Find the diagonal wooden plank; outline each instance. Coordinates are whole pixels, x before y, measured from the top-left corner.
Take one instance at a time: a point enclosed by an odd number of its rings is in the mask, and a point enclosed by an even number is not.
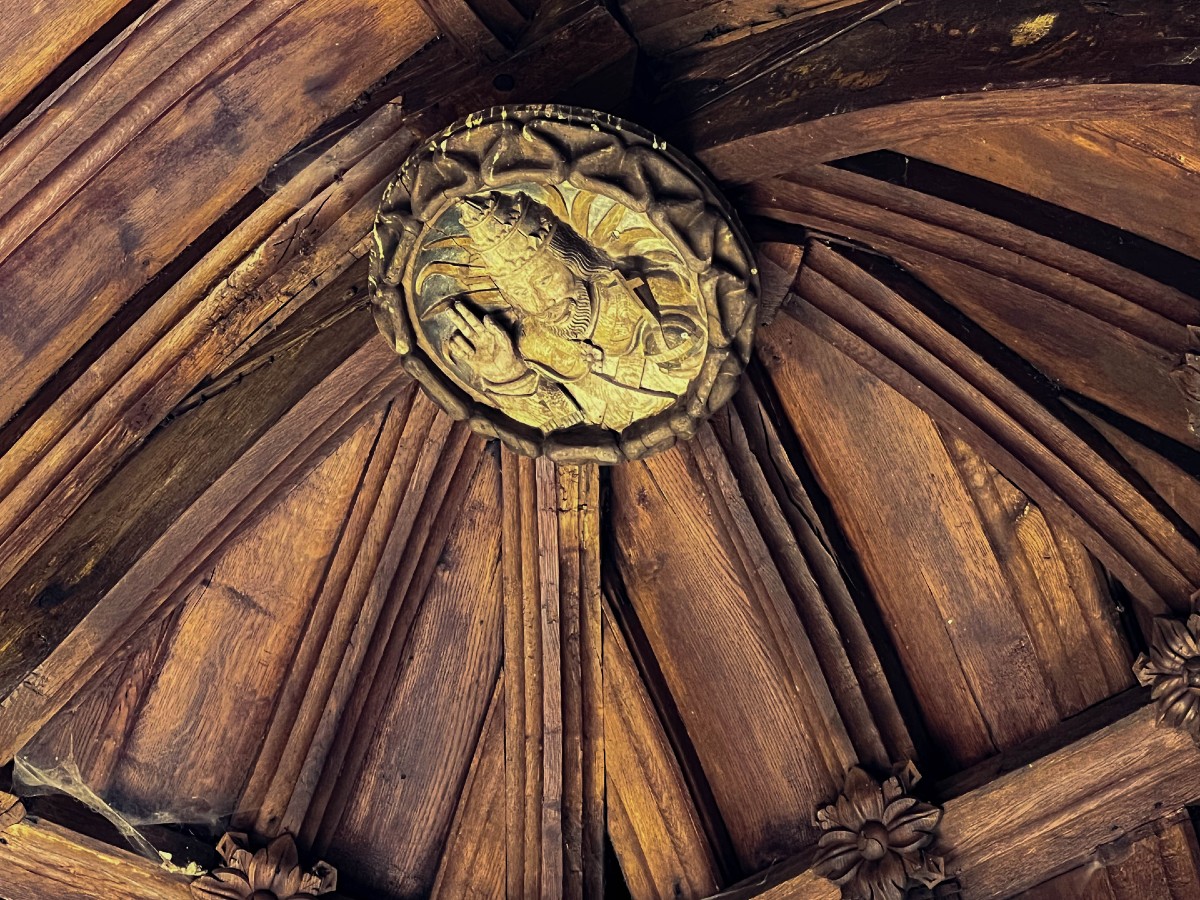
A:
[[[1200,578],[1200,549],[1181,533],[1149,495],[1109,464],[1070,420],[1045,404],[1040,388],[1008,376],[974,348],[970,348],[915,304],[836,251],[815,244],[807,256],[799,287],[803,302],[788,308],[794,317],[961,435],[1056,520],[1060,520],[1145,603],[1160,609],[1169,604],[1183,609]],[[918,287],[899,278],[894,268],[875,269],[912,299],[921,294]],[[787,353],[774,355],[782,363]]]
[[[648,900],[669,896],[689,900],[714,894],[722,880],[700,817],[671,743],[608,604],[603,615],[605,731],[605,770],[608,831],[627,886],[634,900]]]
[[[397,384],[409,384],[390,349],[373,340],[347,360],[285,415],[183,513],[86,615],[81,623],[7,694],[0,706],[0,757],[8,758],[78,690],[118,647],[122,636],[148,620],[162,605],[185,594],[191,582],[199,578],[205,563],[276,490],[312,467],[356,429],[359,416],[391,401]]]
[[[1037,367],[1068,388],[1096,400],[1181,442],[1196,443],[1189,427],[1187,405],[1171,374],[1191,345],[1188,326],[1200,320],[1200,299],[1106,258],[971,208],[970,194],[957,203],[859,173],[823,166],[799,171],[752,188],[748,199],[753,209],[766,215],[859,241],[893,258],[946,300]]]

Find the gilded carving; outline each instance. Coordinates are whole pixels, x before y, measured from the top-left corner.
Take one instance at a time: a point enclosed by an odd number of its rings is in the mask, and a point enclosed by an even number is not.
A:
[[[334,868],[321,861],[309,871],[301,867],[295,842],[289,834],[279,835],[266,847],[253,852],[247,848],[247,835],[227,832],[216,847],[225,864],[191,883],[191,893],[199,900],[309,900],[336,890],[337,874]]]
[[[818,811],[816,821],[823,831],[814,862],[814,872],[838,885],[845,900],[900,900],[921,889],[934,889],[947,881],[942,858],[929,852],[935,842],[942,813],[939,808],[907,795],[917,776],[911,764],[906,771],[880,782],[858,766],[849,769],[841,794],[834,803]]]
[[[700,172],[652,136],[619,119],[587,111],[555,107],[503,107],[482,112],[444,131],[412,155],[385,194],[376,225],[371,281],[377,321],[408,369],[452,416],[530,456],[544,452],[557,460],[613,463],[667,448],[679,437],[691,437],[699,423],[731,396],[753,341],[758,284],[749,246],[727,207]]]
[[[1171,727],[1180,728],[1200,743],[1200,613],[1195,609],[1200,597],[1200,592],[1193,597],[1193,613],[1184,621],[1173,617],[1163,616],[1154,618],[1150,640],[1149,654],[1140,654],[1132,667],[1141,686],[1152,688],[1151,698],[1155,702],[1159,722]]]

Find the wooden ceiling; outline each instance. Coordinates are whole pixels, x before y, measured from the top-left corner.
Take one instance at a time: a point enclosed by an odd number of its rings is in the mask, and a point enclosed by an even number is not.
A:
[[[13,762],[0,801],[0,899],[187,898],[199,883],[148,858],[160,849],[208,870],[223,830],[246,832],[252,845],[289,832],[307,863],[330,862],[343,897],[857,897],[817,874],[818,810],[836,799],[851,766],[924,775],[910,792],[942,810],[936,849],[949,880],[916,897],[1182,899],[1200,897],[1200,848],[1188,804],[1200,802],[1200,753],[1187,728],[1168,728],[1131,666],[1162,639],[1154,617],[1186,617],[1200,579],[1200,10],[1186,0],[715,0],[49,0],[0,3],[0,500],[0,761]],[[365,283],[369,230],[384,185],[418,141],[463,115],[500,102],[574,102],[629,117],[696,157],[726,190],[758,245],[765,305],[756,358],[737,397],[690,442],[651,459],[603,470],[519,459],[454,423],[416,388],[373,326]],[[144,834],[140,857],[96,809]]]

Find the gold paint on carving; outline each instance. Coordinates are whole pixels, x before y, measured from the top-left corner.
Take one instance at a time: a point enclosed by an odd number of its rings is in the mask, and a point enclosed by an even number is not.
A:
[[[700,421],[728,398],[749,355],[756,317],[758,280],[749,246],[727,207],[701,173],[651,135],[608,115],[560,107],[505,107],[476,113],[421,146],[386,191],[376,224],[371,273],[372,298],[380,328],[409,371],[441,406],[484,436],[496,436],[521,453],[613,463],[659,451],[694,433]]]
[[[707,329],[695,293],[694,277],[647,218],[595,194],[529,185],[464,198],[440,217],[431,232],[440,236],[423,246],[416,281],[418,313],[426,339],[450,372],[475,394],[513,418],[547,433],[586,423],[616,430],[670,407],[700,369],[707,343]]]

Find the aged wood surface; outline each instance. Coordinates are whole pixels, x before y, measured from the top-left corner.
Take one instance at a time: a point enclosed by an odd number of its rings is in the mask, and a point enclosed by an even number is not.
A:
[[[1142,486],[1131,483],[1057,413],[1042,403],[1018,381],[1014,381],[899,294],[831,249],[814,246],[809,250],[799,288],[805,301],[789,309],[795,316],[963,436],[1050,515],[1067,525],[1092,552],[1147,604],[1183,609],[1200,578],[1200,550],[1158,507]]]
[[[967,765],[1054,728],[1058,721],[1130,685],[1129,656],[1115,623],[1115,610],[1081,546],[1065,535],[1056,535],[1029,500],[952,435],[943,435],[928,415],[837,350],[785,317],[763,338],[759,350],[794,427],[861,563],[936,743],[952,765]],[[835,412],[848,406],[858,409],[873,423],[869,431],[857,428]]]
[[[1183,394],[1174,387],[1171,373],[1192,341],[1187,327],[1200,319],[1200,299],[1095,255],[962,206],[855,173],[818,166],[756,187],[749,198],[753,209],[822,231],[858,239],[901,263],[928,286],[1053,379],[1181,442],[1195,443]]]
[[[707,426],[695,442],[636,464],[612,470],[612,507],[618,568],[627,598],[617,608],[626,628],[635,628],[654,657],[683,724],[744,872],[811,842],[816,833],[810,822],[795,815],[795,809],[813,808],[839,782],[846,766],[854,761],[854,749],[786,589]],[[753,770],[742,764],[747,757],[760,761]]]
[[[334,862],[348,897],[837,897],[813,870],[818,810],[833,801],[854,764],[886,774],[911,758],[928,777],[916,793],[946,809],[938,848],[967,897],[1182,900],[1200,895],[1200,853],[1186,805],[1200,801],[1196,749],[1183,732],[1162,727],[1129,668],[1164,612],[1183,613],[1200,582],[1200,312],[1195,207],[1200,14],[1183,0],[995,4],[980,0],[401,0],[140,0],[73,7],[51,0],[2,8],[0,111],[0,494],[0,760],[78,766],[79,783],[132,814],[160,811],[219,837],[224,814],[257,845],[294,833],[303,859]],[[386,180],[421,137],[502,101],[592,104],[665,134],[730,187],[755,236],[764,291],[760,353],[742,393],[692,441],[656,459],[607,471],[524,461],[472,437],[419,392],[375,335],[364,291],[371,222]],[[0,793],[0,897],[185,898],[188,881],[122,849],[104,819],[63,796],[22,806]],[[172,825],[146,833],[174,848],[187,839]]]
[[[608,831],[627,886],[634,900],[675,897],[696,898],[712,895],[724,881],[684,775],[658,713],[610,609],[605,606],[603,636],[605,654],[604,681],[605,775]]]
[[[398,664],[380,666],[368,690],[361,686],[357,694],[368,698],[348,760],[362,757],[355,767],[342,771],[316,839],[322,856],[342,871],[344,889],[355,889],[368,896],[377,891],[393,897],[426,897],[435,879],[439,860],[495,689],[501,651],[500,511],[493,501],[499,490],[499,467],[493,453],[481,460],[469,492],[463,497],[423,597],[408,595],[400,614],[414,618],[411,625],[393,630],[388,644],[399,647]],[[382,795],[390,798],[384,807],[377,802]],[[376,695],[380,698],[378,711],[372,708]],[[343,722],[342,734],[351,733]]]
[[[947,873],[958,879],[967,898],[1004,898],[1042,883],[1048,876],[1069,870],[1125,837],[1135,840],[1161,819],[1177,816],[1200,795],[1196,766],[1200,749],[1181,732],[1156,726],[1152,709],[1144,708],[1091,735],[966,794],[945,801],[940,837],[947,849]],[[807,856],[800,856],[726,893],[730,898],[808,896],[812,879]]]
[[[1169,817],[1155,825],[1153,833],[1135,840],[1117,841],[1102,848],[1093,860],[1020,894],[1021,900],[1183,900],[1200,895],[1200,848],[1193,825],[1186,820],[1171,825]]]
[[[320,461],[322,446],[345,439],[354,429],[356,416],[405,376],[394,370],[394,357],[387,348],[371,342],[343,364],[261,438],[243,457],[194,502],[87,614],[82,622],[44,659],[32,659],[36,667],[13,688],[0,706],[0,756],[10,757],[103,663],[119,644],[120,636],[141,625],[178,591],[181,597],[202,578],[205,562],[266,498],[298,473]]]
[[[941,164],[1093,217],[1175,249],[1192,257],[1200,257],[1200,236],[1188,223],[1196,176],[1200,169],[1200,128],[1194,115],[1144,120],[1119,119],[974,129],[897,145],[895,149],[919,159]]]
[[[504,741],[504,705],[505,701],[504,678],[502,673],[497,684],[471,765],[434,885],[430,896],[436,898],[501,898],[506,896]]]
[[[76,153],[77,165],[61,166],[6,215],[0,245],[0,291],[19,300],[4,307],[0,365],[15,374],[5,393],[0,419],[7,419],[118,307],[261,178],[270,164],[332,112],[340,109],[433,35],[432,28],[413,3],[329,2],[295,4],[290,0],[251,4],[212,39],[151,87],[151,95],[106,122],[123,152]],[[55,262],[65,254],[87,254],[87,272],[74,274]],[[169,168],[152,162],[168,154],[177,163]],[[152,227],[171,220],[171,229]]]
[[[1185,61],[1200,35],[1200,17],[1189,3],[1173,0],[1145,6],[1130,2],[1102,6],[1078,0],[1052,6],[1017,4],[999,6],[962,0],[927,0],[915,3],[876,0],[839,9],[831,15],[776,28],[664,67],[659,113],[675,124],[669,135],[694,152],[718,177],[739,182],[779,173],[806,162],[818,162],[944,132],[948,128],[1004,123],[1189,113],[1196,99],[1196,74]]]
[[[189,879],[181,876],[170,876],[157,864],[132,853],[74,833],[48,822],[25,818],[9,823],[6,816],[17,798],[0,791],[0,885],[5,900],[44,900],[49,896],[66,900],[111,900],[114,896],[133,900],[190,900]]]
[[[599,544],[599,474],[596,466],[558,466],[544,458],[535,462],[503,451],[503,544],[505,681],[506,685],[505,762],[508,896],[603,897],[604,775],[604,698],[602,693]]]

